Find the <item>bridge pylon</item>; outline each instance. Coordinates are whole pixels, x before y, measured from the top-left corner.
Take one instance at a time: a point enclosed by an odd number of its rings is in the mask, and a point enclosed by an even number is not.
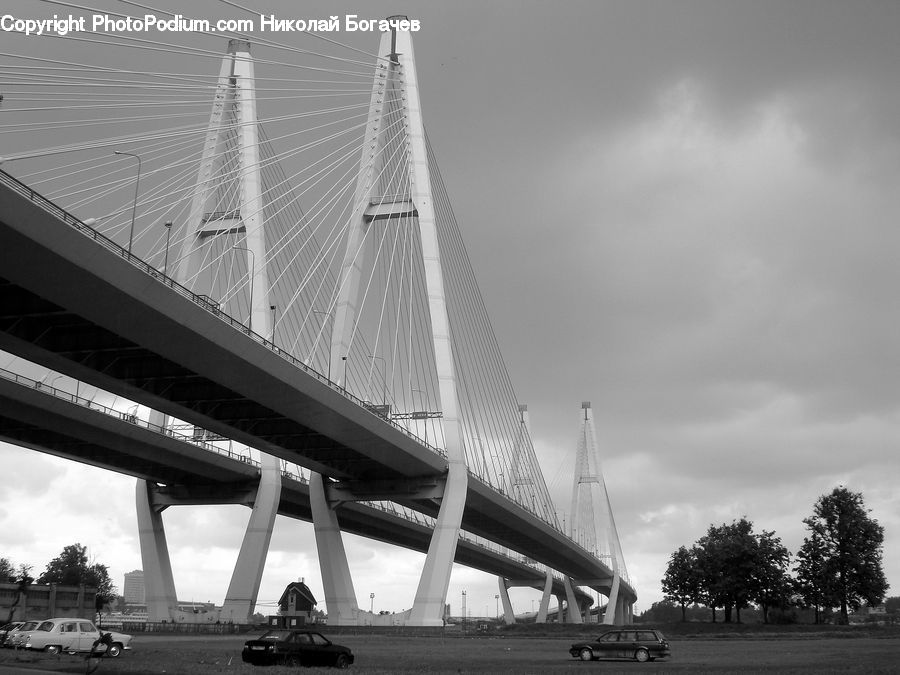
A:
[[[447,473],[437,478],[440,486],[440,506],[412,608],[396,620],[411,626],[443,626],[445,603],[466,499],[468,475],[459,410],[455,371],[429,167],[416,69],[410,32],[393,30],[382,34],[375,71],[353,207],[338,284],[330,346],[330,372],[339,384],[347,388],[346,367],[364,286],[362,279],[370,228],[375,221],[400,222],[414,217],[418,226],[438,390],[435,397],[441,408],[441,424],[447,459]],[[329,481],[314,480],[310,483],[312,502],[320,504],[314,522],[330,623],[334,614],[342,624],[365,623],[368,618],[357,607],[343,547],[333,510],[339,502],[328,497]]]
[[[233,252],[237,263],[235,275],[244,275],[246,292],[234,299],[234,315],[247,315],[247,330],[269,337],[273,331],[266,249],[254,69],[248,41],[232,39],[223,57],[188,218],[183,230],[182,252],[171,275],[181,284],[202,295],[220,297],[213,287],[217,275],[204,268],[212,253]],[[219,619],[244,624],[254,611],[281,492],[281,460],[261,452],[261,469],[257,484],[211,494],[201,486],[160,487],[137,481],[137,505],[141,546],[148,596],[148,613],[151,620],[173,620],[179,613],[161,512],[169,505],[239,503],[251,506],[252,510]],[[154,412],[150,422],[165,427],[168,420],[163,414]]]
[[[612,571],[612,577],[603,579],[578,579],[577,584],[589,586],[609,599],[602,623],[619,625],[631,622],[632,602],[620,597],[619,590],[623,579],[627,580],[627,572],[609,497],[601,465],[596,431],[590,402],[583,402],[573,483],[569,534],[583,547],[605,562]]]

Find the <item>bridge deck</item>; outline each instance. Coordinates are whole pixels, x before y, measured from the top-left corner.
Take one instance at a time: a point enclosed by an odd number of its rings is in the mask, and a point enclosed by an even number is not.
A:
[[[440,476],[446,469],[445,458],[413,436],[369,410],[319,374],[305,368],[177,284],[0,171],[0,348],[284,459],[338,479],[385,480]],[[552,568],[578,579],[610,577],[610,569],[562,534],[492,488],[472,478],[463,519],[463,529],[528,555]],[[437,513],[437,501],[423,500],[407,504],[430,514]]]
[[[230,497],[254,486],[259,470],[257,463],[153,428],[127,415],[106,413],[87,400],[64,394],[35,382],[0,373],[0,439],[45,453],[172,487],[174,494],[189,498],[199,492],[204,499],[228,501]],[[432,530],[426,520],[416,521],[366,503],[346,503],[337,513],[343,531],[425,553],[429,544]],[[456,562],[485,572],[519,580],[531,580],[537,588],[543,586],[543,575],[538,568],[462,537],[457,547]],[[308,522],[312,520],[308,483],[290,475],[284,476],[278,514]],[[555,591],[564,593],[561,583],[555,580]]]

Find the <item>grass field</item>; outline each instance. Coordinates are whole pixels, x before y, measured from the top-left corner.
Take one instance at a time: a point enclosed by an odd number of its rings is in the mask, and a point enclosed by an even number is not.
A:
[[[672,657],[664,661],[642,664],[626,661],[584,663],[572,659],[567,652],[570,642],[579,640],[580,631],[556,635],[495,634],[489,637],[427,637],[349,632],[333,636],[335,641],[352,648],[357,660],[351,671],[360,674],[428,673],[441,674],[488,673],[508,674],[579,673],[873,673],[900,673],[900,633],[895,630],[850,632],[846,631],[724,632],[671,636]],[[102,662],[96,673],[157,673],[195,675],[218,673],[280,675],[298,670],[281,667],[254,667],[242,663],[240,653],[245,636],[152,635],[136,635],[133,649],[118,659]],[[0,673],[44,671],[74,673],[84,672],[84,660],[78,656],[49,656],[42,654],[4,650],[0,655]],[[311,674],[319,669],[303,669]]]

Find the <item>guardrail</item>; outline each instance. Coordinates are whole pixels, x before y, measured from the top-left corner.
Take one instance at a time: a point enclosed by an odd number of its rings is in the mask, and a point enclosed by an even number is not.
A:
[[[191,437],[174,431],[164,426],[154,424],[140,418],[134,413],[121,411],[98,403],[91,399],[84,398],[13,372],[6,369],[0,368],[0,377],[29,388],[40,390],[53,396],[124,421],[162,435],[174,438],[178,440],[230,458],[252,464],[258,468],[259,463],[245,456],[200,440],[195,440]]]
[[[196,306],[248,336],[306,374],[312,376],[383,422],[390,425],[424,447],[446,459],[447,455],[445,450],[431,445],[396,422],[372,411],[367,403],[314,369],[235,319],[211,303],[207,296],[196,294],[74,216],[4,171],[0,168],[0,182],[25,197],[48,213],[127,261],[153,278],[193,302]],[[469,477],[481,482],[559,531],[558,523],[549,522],[526,504],[520,504],[498,489],[482,480],[469,469]],[[146,422],[140,425],[170,436],[169,432]],[[234,454],[207,444],[201,446],[222,454]],[[563,532],[561,533],[578,545],[573,538]],[[185,438],[185,442],[197,443]]]
[[[124,412],[76,395],[6,369],[0,367],[0,377],[30,389],[40,390],[41,392],[159,434],[252,466],[259,469],[260,462],[244,455],[201,440],[197,440],[191,435],[181,434],[167,427],[151,423],[130,412]],[[539,563],[532,563],[526,556],[513,552],[506,548],[465,531],[460,531],[459,539],[543,572],[547,568]],[[433,529],[435,522],[434,518],[405,507],[388,502],[363,501],[365,505],[424,527]],[[300,473],[299,477],[286,469],[281,471],[283,477],[301,484],[308,484],[308,479]]]
[[[131,264],[191,301],[200,308],[248,336],[300,370],[324,383],[349,400],[443,458],[447,458],[446,451],[431,445],[404,427],[388,419],[369,410],[364,401],[292,355],[257,333],[209,302],[208,297],[196,294],[107,237],[52,202],[4,171],[0,169],[0,182],[28,199],[51,215],[83,234],[108,250],[125,259]]]
[[[211,302],[208,296],[194,293],[170,277],[162,273],[137,256],[69,213],[4,171],[0,169],[0,182],[22,195],[49,213],[109,250],[124,258],[136,267],[191,301],[198,307],[253,339],[307,374],[314,377],[385,423],[389,424],[434,453],[446,459],[447,455],[445,450],[432,445],[393,420],[373,410],[371,404],[358,397],[262,336],[254,332],[220,309],[217,303]],[[558,528],[558,524],[547,520],[529,504],[513,500],[501,490],[486,483],[469,469],[469,476],[495,490],[551,526]]]

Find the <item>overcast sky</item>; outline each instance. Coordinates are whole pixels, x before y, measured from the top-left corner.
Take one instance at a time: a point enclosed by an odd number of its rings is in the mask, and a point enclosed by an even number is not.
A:
[[[324,17],[349,13],[378,17],[403,11],[423,24],[414,38],[426,125],[519,399],[529,405],[534,440],[559,509],[568,509],[581,401],[593,402],[604,471],[630,576],[639,594],[638,612],[661,598],[660,581],[670,552],[699,539],[708,526],[747,516],[758,530],[774,530],[794,554],[806,535],[802,523],[818,498],[840,484],[860,493],[885,532],[884,568],[894,596],[900,582],[900,497],[897,490],[900,431],[900,230],[897,226],[900,194],[900,3],[892,1],[698,1],[427,2],[287,3],[254,3],[282,16]],[[134,480],[0,444],[0,556],[42,568],[67,545],[79,540],[109,570],[121,591],[124,573],[141,567],[134,510]],[[165,516],[179,597],[221,603],[249,510],[236,507],[172,507]],[[411,606],[423,556],[348,536],[348,549],[360,606],[398,611]],[[278,518],[259,601],[275,602],[288,581],[304,576],[317,598],[323,599],[311,525]],[[495,613],[496,579],[456,567],[448,598],[456,613],[463,588],[473,614]],[[35,17],[62,10],[36,2],[12,3]],[[537,592],[515,592],[516,610],[530,609]],[[210,16],[233,17],[238,11],[213,2]]]

